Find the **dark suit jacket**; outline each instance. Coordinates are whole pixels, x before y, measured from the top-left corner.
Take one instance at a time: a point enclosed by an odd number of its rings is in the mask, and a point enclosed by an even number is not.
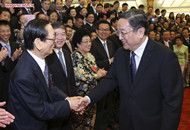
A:
[[[39,11],[41,8],[42,7],[41,4],[40,0],[32,0],[32,4],[33,2],[35,7],[35,12]]]
[[[14,61],[10,60],[12,59],[7,56],[7,58],[5,60],[5,64],[3,67],[0,63],[0,101],[8,101],[8,88],[9,88],[8,86],[10,78],[10,75],[17,62],[17,60],[13,62]],[[19,45],[16,43],[14,43],[10,42],[11,53],[11,57],[12,56],[15,50],[19,48]],[[2,46],[0,43],[0,48],[2,48]]]
[[[63,45],[63,49],[67,50],[71,55],[71,52],[69,48],[66,43]],[[74,44],[73,46],[72,42],[70,42],[72,49],[73,52],[75,49]]]
[[[116,50],[124,45],[122,43],[120,39],[119,41],[119,37],[115,34],[114,34],[109,37],[107,38],[114,43],[115,47]]]
[[[102,80],[94,90],[90,92],[88,96],[90,97],[92,103],[94,103],[102,97],[112,90],[117,86],[119,86],[120,96],[120,109],[119,130],[131,130],[132,127],[135,130],[177,130],[180,119],[181,110],[183,98],[183,83],[181,71],[180,66],[178,62],[177,56],[169,49],[161,44],[155,42],[149,39],[146,46],[140,63],[135,77],[132,84],[131,82],[130,51],[121,48],[117,51],[115,55],[113,64],[106,78]]]
[[[78,16],[81,9],[81,6],[80,5],[75,8],[76,10]]]
[[[62,50],[64,54],[66,65],[68,77],[66,77],[65,73],[61,64],[54,50],[53,53],[47,57],[46,56],[46,61],[48,65],[50,73],[51,75],[52,73],[52,78],[54,86],[58,87],[61,90],[66,94],[69,96],[73,96],[76,95],[75,88],[75,83],[73,67],[71,58],[70,54],[67,50],[63,49]]]
[[[95,32],[96,32],[96,30],[94,26],[90,26],[87,22],[83,27],[87,29],[90,33]]]
[[[95,14],[94,10],[91,4],[88,4],[87,9],[87,11],[92,13]]]
[[[8,105],[9,111],[16,117],[14,123],[15,129],[24,130],[28,129],[35,130],[46,130],[48,126],[47,120],[68,116],[70,113],[70,109],[69,102],[65,100],[66,96],[65,94],[56,87],[48,88],[45,79],[41,70],[37,63],[27,51],[25,51],[22,55],[22,56],[12,73],[9,88],[10,88],[9,95],[9,100],[10,98]]]
[[[109,70],[110,66],[111,66],[109,62],[109,60],[107,56],[107,54],[101,42],[98,37],[94,40],[93,40],[90,52],[93,54],[91,55],[94,55],[96,62],[99,68],[104,68],[105,70]],[[112,42],[112,41],[107,40],[107,44],[110,58],[112,58],[114,56],[115,50],[114,46]]]
[[[187,46],[188,46],[188,51],[190,54],[190,35],[189,38],[189,44],[183,36],[183,44]]]

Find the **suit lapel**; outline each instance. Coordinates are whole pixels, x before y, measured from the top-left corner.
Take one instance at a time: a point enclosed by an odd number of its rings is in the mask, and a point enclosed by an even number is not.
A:
[[[29,59],[31,60],[28,62],[31,62],[32,67],[34,71],[33,71],[35,75],[41,82],[42,83],[45,90],[50,100],[52,101],[51,94],[49,92],[48,87],[46,83],[45,79],[40,68],[36,62],[30,54],[26,51],[25,50],[26,56],[27,61]]]
[[[133,86],[134,89],[137,85],[136,85],[141,78],[144,73],[144,71],[145,71],[150,59],[152,55],[151,56],[151,52],[153,49],[153,44],[151,40],[149,39],[144,51],[139,65],[138,69],[136,73],[136,75],[134,79]]]
[[[97,42],[98,43],[94,43],[98,45],[95,46],[98,46],[96,47],[102,51],[99,51],[103,54],[102,55],[108,58],[107,54],[101,42],[97,36],[97,40],[96,38]]]

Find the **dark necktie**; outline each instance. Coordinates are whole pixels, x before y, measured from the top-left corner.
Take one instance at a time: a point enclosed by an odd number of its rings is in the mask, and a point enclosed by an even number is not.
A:
[[[131,68],[132,80],[133,83],[134,78],[136,74],[136,66],[135,57],[135,53],[133,51],[131,54]]]
[[[45,79],[48,87],[49,87],[49,78],[48,69],[47,65],[45,65],[44,76]]]
[[[60,51],[58,52],[60,63],[61,61],[61,64],[66,75],[67,77],[67,73],[65,65],[63,61],[62,54],[62,52]]]

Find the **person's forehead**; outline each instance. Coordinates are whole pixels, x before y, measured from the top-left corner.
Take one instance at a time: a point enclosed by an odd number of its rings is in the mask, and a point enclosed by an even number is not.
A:
[[[109,28],[109,25],[105,23],[100,23],[99,27]]]
[[[7,29],[5,30],[9,29],[10,31],[10,26],[8,25],[0,25],[0,30],[4,30]]]
[[[65,32],[65,29],[61,28],[56,28],[58,29],[54,29],[55,33],[60,32]]]

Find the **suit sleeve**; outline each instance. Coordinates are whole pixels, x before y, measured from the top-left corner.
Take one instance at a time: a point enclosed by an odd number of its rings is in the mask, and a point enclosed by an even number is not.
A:
[[[183,85],[182,74],[178,61],[177,56],[173,53],[171,52],[165,56],[160,74],[161,80],[161,89],[163,94],[162,109],[162,117],[161,130],[177,130],[179,124],[181,112],[183,97]]]
[[[40,120],[47,120],[51,119],[56,118],[67,116],[70,114],[70,109],[69,102],[65,100],[53,102],[48,102],[41,99],[44,98],[39,92],[39,89],[36,89],[36,87],[42,87],[40,86],[36,86],[36,84],[26,79],[16,79],[12,85],[10,86],[14,86],[15,92],[18,94],[16,95],[19,101],[26,110],[32,115],[36,118]],[[45,90],[40,90],[40,91],[44,91]],[[10,83],[12,83],[11,81]]]
[[[68,96],[58,88],[55,86],[51,88],[49,88],[49,89],[53,99],[53,101],[58,101],[65,100],[66,96],[67,98]]]
[[[117,62],[115,60],[116,59],[118,58],[115,58],[112,66],[111,67],[107,76],[100,81],[99,83],[88,95],[91,101],[91,104],[93,104],[97,102],[99,100],[105,96],[115,88],[118,86],[118,81],[116,77],[117,77],[116,74],[116,70],[115,70],[117,66]]]

